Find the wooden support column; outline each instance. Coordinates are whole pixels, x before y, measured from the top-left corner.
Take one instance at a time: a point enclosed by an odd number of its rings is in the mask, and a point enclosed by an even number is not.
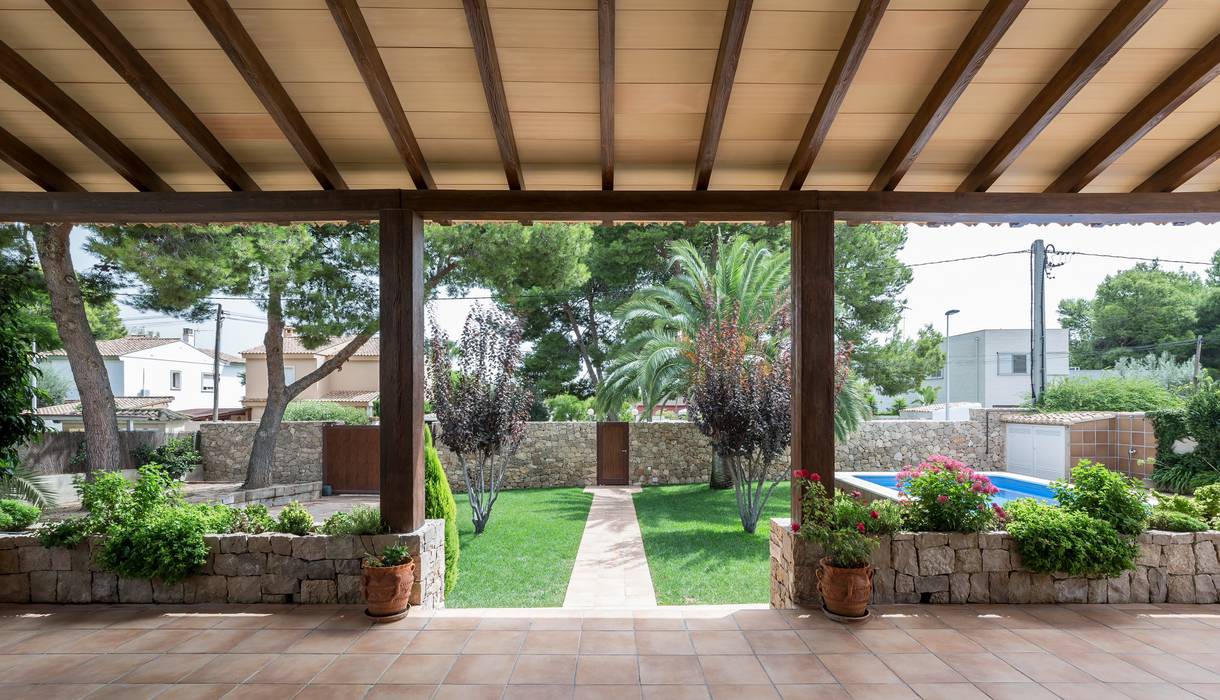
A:
[[[833,493],[835,465],[834,434],[834,213],[826,211],[802,211],[794,218],[791,234],[792,346],[792,436],[791,455],[792,469],[800,469],[819,474],[828,491]],[[800,516],[800,489],[792,490],[791,517],[795,522]]]
[[[380,506],[383,521],[391,533],[411,532],[424,524],[423,408],[424,400],[423,256],[424,242],[422,218],[413,210],[382,210],[380,217],[380,380],[381,422],[380,432]]]

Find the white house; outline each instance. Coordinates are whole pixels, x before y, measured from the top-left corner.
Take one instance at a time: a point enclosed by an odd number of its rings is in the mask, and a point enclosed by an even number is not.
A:
[[[114,340],[98,341],[97,345],[105,364],[113,393],[117,397],[170,397],[167,409],[178,410],[212,408],[214,392],[219,391],[219,403],[222,408],[240,407],[245,393],[242,378],[246,366],[242,358],[221,353],[219,387],[214,377],[212,351],[198,348],[179,339],[142,336],[129,336]],[[72,374],[65,351],[59,350],[42,355],[38,363],[44,373],[56,373],[71,380]],[[68,401],[80,399],[74,385],[64,398]],[[186,339],[193,339],[193,334],[183,334]]]
[[[1020,406],[1032,395],[1031,372],[1031,331],[1027,329],[987,329],[950,336],[948,340],[949,402],[975,402],[985,407]],[[1068,353],[1069,333],[1066,329],[1046,329],[1046,379],[1048,385],[1069,375]],[[925,384],[937,388],[939,402],[946,401],[943,371],[925,380]]]

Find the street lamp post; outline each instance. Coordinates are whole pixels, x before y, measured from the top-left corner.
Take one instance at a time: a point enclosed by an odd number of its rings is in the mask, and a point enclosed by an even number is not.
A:
[[[949,320],[951,316],[959,313],[960,309],[950,309],[945,312],[945,331],[946,355],[944,370],[945,389],[944,406],[944,420],[949,420],[950,402],[951,402],[950,393],[950,339]]]

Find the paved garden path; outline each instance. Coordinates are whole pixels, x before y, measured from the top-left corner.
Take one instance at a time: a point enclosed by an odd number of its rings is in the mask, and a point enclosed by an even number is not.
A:
[[[594,495],[563,606],[567,608],[635,608],[656,606],[655,594],[645,554],[642,537],[631,494],[639,491],[639,487],[593,487],[586,489]]]

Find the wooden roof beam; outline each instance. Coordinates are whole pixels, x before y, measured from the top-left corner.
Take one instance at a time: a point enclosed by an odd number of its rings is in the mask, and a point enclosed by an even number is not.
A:
[[[259,191],[259,186],[239,163],[105,15],[91,0],[47,0],[50,7],[148,103],[217,176],[230,189],[236,191]]]
[[[984,192],[991,186],[1087,83],[1168,0],[1120,0],[1118,4],[1069,58],[997,141],[957,189],[958,192]]]
[[[233,10],[225,0],[189,0],[190,5],[249,86],[324,190],[342,190],[348,188],[336,166],[327,154]]]
[[[360,72],[395,146],[417,189],[435,189],[436,186],[384,63],[364,17],[356,0],[327,0],[327,4]]]
[[[782,182],[780,189],[794,191],[802,189],[818,153],[835,118],[888,5],[889,0],[860,0],[859,4],[817,100],[815,106]]]
[[[1173,111],[1220,74],[1220,36],[1217,36],[1172,73],[1088,149],[1044,191],[1048,192],[1079,192]]]
[[[78,103],[9,46],[0,41],[0,78],[21,94],[81,142],[139,191],[169,192],[173,189],[146,163]]]
[[[36,185],[49,192],[86,192],[85,188],[59,168],[4,129],[0,127],[0,159]]]
[[[475,55],[508,186],[511,191],[524,189],[522,170],[506,98],[486,0],[462,0]]]
[[[1218,126],[1194,144],[1190,146],[1132,191],[1139,193],[1173,192],[1203,170],[1220,159],[1220,126]]]
[[[715,67],[695,167],[694,190],[708,189],[738,63],[753,0],[729,0]]]
[[[598,0],[598,48],[599,70],[600,137],[602,190],[614,190],[614,173],[615,65],[615,0]]]
[[[980,69],[995,47],[1027,4],[1028,0],[990,0],[953,56],[882,166],[870,187],[874,191],[895,189]]]

